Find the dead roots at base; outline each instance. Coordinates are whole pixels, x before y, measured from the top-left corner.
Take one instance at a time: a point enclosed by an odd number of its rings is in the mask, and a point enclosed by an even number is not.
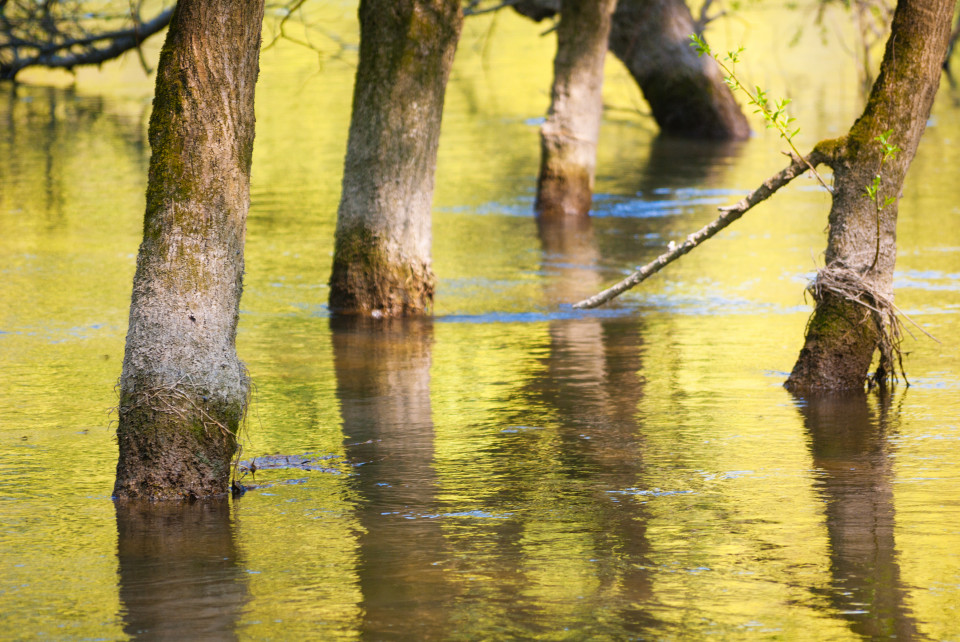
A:
[[[875,374],[867,381],[870,388],[888,386],[896,383],[898,370],[905,383],[909,385],[903,366],[901,345],[905,330],[909,334],[900,317],[907,320],[930,338],[937,339],[921,328],[901,311],[888,296],[879,291],[877,287],[865,279],[859,271],[834,263],[820,270],[815,279],[808,288],[818,306],[829,293],[865,308],[869,313],[879,335],[877,347],[881,353]]]
[[[140,389],[132,403],[125,407],[121,404],[117,409],[118,415],[129,413],[136,410],[146,410],[176,417],[184,426],[196,422],[201,426],[205,436],[210,437],[212,431],[217,432],[236,447],[230,463],[234,479],[239,476],[238,467],[243,452],[242,435],[246,426],[247,413],[252,395],[252,385],[245,366],[241,365],[245,396],[242,403],[242,416],[235,432],[228,427],[225,422],[215,417],[197,400],[202,399],[206,402],[206,396],[185,377],[165,385],[155,385],[145,389]]]

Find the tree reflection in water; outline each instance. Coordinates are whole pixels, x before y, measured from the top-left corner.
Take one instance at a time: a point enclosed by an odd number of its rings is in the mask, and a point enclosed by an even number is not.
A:
[[[799,409],[809,435],[814,468],[821,474],[819,491],[826,503],[826,524],[829,538],[832,586],[829,592],[830,601],[841,616],[849,621],[851,630],[867,638],[895,637],[899,639],[914,639],[918,631],[907,603],[907,590],[902,583],[895,540],[895,518],[893,458],[889,438],[896,417],[889,394],[883,393],[874,398],[863,395],[813,397],[799,401]]]
[[[450,595],[441,566],[435,564],[444,546],[439,520],[433,518],[437,511],[434,439],[430,394],[430,373],[433,330],[431,319],[381,320],[356,317],[338,317],[331,320],[334,359],[347,456],[355,466],[354,484],[363,503],[358,509],[362,531],[359,536],[360,560],[357,572],[362,594],[363,636],[378,639],[392,632],[420,640],[445,629],[446,612],[440,606]]]
[[[116,512],[118,537],[119,585],[124,631],[138,640],[236,639],[236,623],[248,598],[247,581],[240,564],[230,512],[230,499],[199,502],[116,502]]]

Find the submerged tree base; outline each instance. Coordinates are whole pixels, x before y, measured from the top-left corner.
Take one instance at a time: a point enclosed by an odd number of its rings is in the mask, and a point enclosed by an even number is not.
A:
[[[115,498],[157,500],[198,499],[224,495],[228,492],[232,460],[238,446],[238,435],[247,407],[246,379],[242,397],[234,400],[214,399],[198,391],[191,391],[180,385],[137,388],[134,393],[126,393],[121,401],[119,425],[117,436],[120,454],[114,491]]]
[[[860,304],[848,300],[836,294],[828,292],[823,294],[808,324],[805,344],[800,353],[794,368],[784,386],[792,392],[800,393],[811,391],[863,391],[867,381],[868,372],[878,340],[878,332],[872,312]]]
[[[436,282],[429,263],[416,260],[407,260],[393,252],[375,234],[364,228],[357,228],[352,231],[338,234],[331,277],[329,303],[331,311],[343,314],[357,314],[376,317],[396,317],[425,314],[431,310]]]
[[[544,159],[539,177],[535,207],[538,216],[546,220],[555,220],[567,217],[582,217],[588,215],[592,202],[592,185],[591,172],[578,163],[572,162],[566,163],[544,152]],[[545,150],[552,145],[545,135],[543,145]]]

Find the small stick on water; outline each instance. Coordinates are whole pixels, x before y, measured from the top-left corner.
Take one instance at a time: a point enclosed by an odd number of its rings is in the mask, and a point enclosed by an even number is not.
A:
[[[804,158],[794,154],[787,154],[792,160],[790,165],[767,180],[751,194],[733,205],[719,208],[722,214],[707,225],[687,237],[684,243],[675,246],[671,243],[671,249],[613,286],[593,296],[573,304],[574,309],[588,309],[598,307],[637,285],[687,253],[728,226],[757,204],[767,199],[779,189],[804,172],[826,160],[824,153],[816,149]]]

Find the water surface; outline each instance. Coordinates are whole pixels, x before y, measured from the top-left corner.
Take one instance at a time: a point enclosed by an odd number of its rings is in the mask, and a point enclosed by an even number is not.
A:
[[[796,356],[809,312],[803,287],[823,258],[828,196],[804,178],[653,280],[602,310],[576,313],[569,307],[681,239],[783,165],[778,140],[763,131],[745,144],[720,146],[660,139],[645,116],[611,109],[604,124],[592,223],[570,229],[539,229],[531,213],[538,158],[537,124],[547,108],[552,41],[536,26],[507,14],[469,21],[449,87],[435,198],[434,252],[438,289],[433,319],[374,324],[330,320],[325,301],[356,51],[321,38],[324,55],[280,44],[263,53],[246,278],[238,347],[257,384],[242,457],[262,464],[243,481],[257,487],[238,500],[141,511],[115,507],[110,498],[116,455],[111,412],[122,355],[149,153],[145,135],[152,85],[132,61],[81,75],[74,86],[44,75],[0,90],[0,484],[0,639],[705,639],[957,639],[960,616],[960,236],[954,172],[960,162],[960,94],[944,85],[901,203],[897,303],[940,342],[907,339],[909,387],[890,395],[821,400],[793,398],[780,387]],[[814,31],[788,50],[797,14],[758,8],[716,28],[716,42],[745,42],[754,55],[743,69],[775,94],[795,98],[802,148],[845,130],[861,107],[853,62],[835,39],[825,48]],[[346,43],[356,41],[352,6],[327,3],[316,18]],[[625,72],[610,61],[606,102],[646,110]]]

